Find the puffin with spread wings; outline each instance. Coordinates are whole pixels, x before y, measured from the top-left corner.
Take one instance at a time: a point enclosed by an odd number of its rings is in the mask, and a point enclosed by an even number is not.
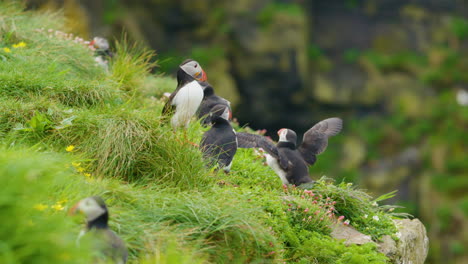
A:
[[[267,163],[276,173],[281,179],[284,184],[293,184],[297,186],[307,183],[313,182],[309,175],[309,171],[308,166],[315,164],[318,155],[325,151],[328,144],[328,138],[336,135],[342,130],[342,119],[334,117],[323,120],[316,124],[306,132],[303,137],[303,141],[298,147],[296,146],[297,136],[293,130],[283,128],[278,131],[279,140],[276,145],[264,136],[247,133],[237,133],[238,145],[239,148],[263,148],[267,153]]]

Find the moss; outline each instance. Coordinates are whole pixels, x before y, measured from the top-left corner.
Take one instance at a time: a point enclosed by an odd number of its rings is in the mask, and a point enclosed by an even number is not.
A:
[[[337,243],[330,238],[324,237],[312,232],[303,231],[302,237],[303,239],[302,244],[297,249],[293,251],[294,253],[292,257],[298,261],[295,263],[321,263],[319,264],[328,263],[356,263],[354,264],[363,263],[388,263],[388,259],[383,254],[375,252],[375,245],[369,244],[365,244],[360,246],[356,245],[347,246],[342,243]]]
[[[285,3],[271,2],[263,8],[257,16],[257,20],[261,25],[266,26],[270,25],[273,21],[275,16],[279,14],[286,15],[292,17],[300,17],[304,16],[304,12],[302,7],[298,4],[292,3]]]
[[[452,29],[453,34],[457,36],[458,38],[462,40],[468,38],[468,21],[466,18],[458,17],[452,17],[450,21],[451,31]]]

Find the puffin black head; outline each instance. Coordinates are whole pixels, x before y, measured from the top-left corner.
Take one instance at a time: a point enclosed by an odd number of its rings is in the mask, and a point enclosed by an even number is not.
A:
[[[74,214],[77,212],[82,212],[86,217],[87,224],[88,228],[106,228],[108,223],[108,210],[103,199],[98,196],[91,196],[81,200],[70,209],[70,214]]]
[[[215,123],[215,122],[220,120],[221,119],[228,121],[231,119],[232,115],[232,114],[229,108],[225,105],[217,104],[219,105],[216,105],[211,109],[210,114],[211,123]]]
[[[191,76],[195,79],[202,82],[206,82],[207,80],[207,76],[206,74],[198,62],[191,59],[187,59],[182,63],[179,66],[184,72]]]
[[[279,136],[279,142],[288,142],[294,144],[295,147],[296,145],[297,140],[297,136],[296,134],[293,130],[284,128],[282,128],[277,132]]]

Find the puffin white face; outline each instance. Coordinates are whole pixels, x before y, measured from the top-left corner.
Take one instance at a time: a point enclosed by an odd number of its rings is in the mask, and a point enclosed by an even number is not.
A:
[[[207,80],[207,78],[206,74],[198,62],[191,60],[180,66],[187,74],[191,75],[191,76],[199,81],[203,81],[203,82]]]
[[[96,48],[100,49],[104,49],[105,50],[109,49],[109,43],[105,38],[99,37],[94,37],[92,42],[90,43],[93,44]]]
[[[283,128],[278,131],[279,139],[280,142],[286,142],[288,141],[286,135],[287,137],[288,129]]]
[[[72,210],[72,211],[76,211],[77,210],[83,212],[86,216],[88,222],[92,221],[102,215],[106,212],[106,209],[97,202],[94,198],[95,197],[88,197],[78,202]]]
[[[222,115],[221,116],[222,118],[226,120],[230,120],[230,115],[231,117],[230,111],[228,107],[226,107]]]

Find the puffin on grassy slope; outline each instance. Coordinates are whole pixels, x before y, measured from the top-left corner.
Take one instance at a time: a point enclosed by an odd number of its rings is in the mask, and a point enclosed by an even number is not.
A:
[[[108,40],[102,37],[94,37],[92,41],[88,44],[95,49],[95,56],[102,56],[104,60],[105,59],[113,57],[113,55],[114,55],[110,49],[110,46]]]
[[[231,107],[229,101],[215,94],[214,89],[211,84],[207,83],[207,76],[206,74],[198,63],[199,72],[193,69],[186,71],[190,75],[199,82],[203,89],[203,99],[198,109],[197,113],[197,117],[200,119],[203,126],[207,126],[211,123],[209,114],[211,113],[213,108],[217,105],[224,105],[228,107],[231,112]],[[228,121],[233,117],[230,115]],[[199,73],[201,69],[201,74]]]
[[[102,198],[97,196],[91,196],[80,201],[70,209],[70,214],[74,214],[78,211],[84,213],[86,217],[86,229],[80,233],[80,237],[84,235],[92,235],[95,240],[95,245],[100,253],[108,260],[112,260],[114,263],[123,264],[127,262],[128,252],[123,240],[110,229],[108,225],[108,219],[109,217],[108,210]]]
[[[215,94],[214,89],[208,82],[200,82],[200,83],[204,90],[204,96],[202,102],[200,106],[197,114],[198,118],[202,118],[201,122],[203,126],[208,126],[211,122],[210,117],[211,119],[210,113],[212,113],[215,106],[217,105],[221,105],[225,106],[229,109],[229,113],[232,113],[231,107],[229,101]],[[229,120],[233,117],[230,115],[227,120]]]
[[[303,137],[303,142],[296,148],[297,135],[293,130],[283,128],[278,131],[279,140],[276,146],[269,140],[262,136],[246,133],[237,133],[238,147],[243,148],[263,148],[267,153],[267,163],[277,174],[281,179],[284,184],[290,184],[299,185],[313,182],[309,175],[308,165],[313,165],[316,161],[316,156],[324,151],[328,144],[328,138],[336,135],[342,130],[342,120],[339,118],[330,118],[321,121],[308,130]]]
[[[94,37],[92,41],[89,43],[89,47],[95,51],[95,61],[102,67],[107,71],[108,69],[109,59],[111,59],[114,55],[112,51],[110,50],[110,46],[108,40],[104,38],[100,37]]]
[[[206,74],[196,61],[189,59],[180,64],[177,73],[177,82],[178,82],[176,90],[171,94],[168,101],[165,105],[162,112],[163,115],[173,114],[171,121],[171,125],[175,128],[182,126],[188,126],[191,118],[196,112],[202,100],[204,95],[202,86],[198,82],[196,78],[201,81],[206,81]]]
[[[237,150],[237,144],[236,133],[228,121],[230,115],[230,109],[224,105],[215,105],[209,114],[210,121],[212,125],[211,129],[204,133],[200,144],[200,148],[203,153],[203,157],[207,160],[209,165],[212,166],[216,164],[226,172],[229,172],[231,167],[233,158]]]

